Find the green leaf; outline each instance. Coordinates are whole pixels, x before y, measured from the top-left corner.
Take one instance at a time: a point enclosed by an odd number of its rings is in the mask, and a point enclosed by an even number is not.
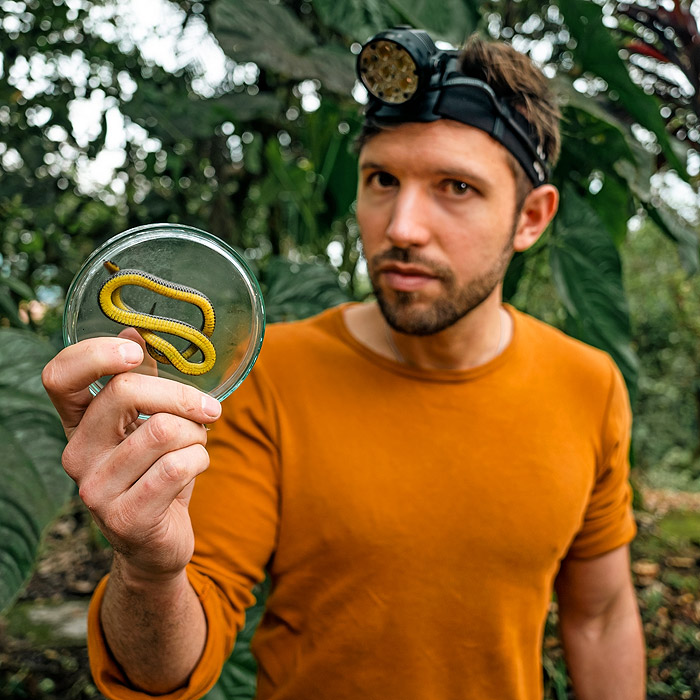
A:
[[[25,327],[26,325],[19,316],[17,304],[8,291],[5,289],[0,288],[0,316],[4,315],[14,327],[21,328]]]
[[[262,161],[263,156],[262,152],[263,146],[263,139],[260,136],[251,142],[244,151],[244,165],[247,172],[257,176],[261,175],[263,170]]]
[[[264,0],[219,0],[211,7],[212,30],[225,53],[238,62],[251,61],[288,79],[299,80],[318,78],[326,89],[345,95],[350,93],[355,82],[354,67],[354,58],[349,50],[345,47],[328,43],[320,44],[316,37],[299,21],[293,12],[282,4],[273,4]]]
[[[312,197],[311,186],[304,171],[284,160],[277,142],[269,140],[265,149],[266,162],[270,171],[279,182],[275,188],[278,197],[283,191],[289,199],[292,207],[300,216],[303,222],[303,233],[297,235],[297,243],[315,239],[318,227],[316,215],[318,207],[322,203]]]
[[[461,45],[469,34],[475,30],[480,18],[478,3],[461,0],[442,0],[438,2],[431,0],[389,0],[388,4],[403,16],[403,22],[409,22],[413,27],[426,29],[434,38],[448,41],[455,45]]]
[[[208,110],[217,115],[217,121],[221,122],[229,119],[234,122],[244,122],[262,119],[273,119],[285,111],[284,103],[275,95],[266,92],[262,92],[255,95],[250,95],[246,93],[228,93],[208,103],[207,108],[202,110],[206,114]]]
[[[0,286],[4,285],[24,299],[29,300],[35,298],[34,292],[30,286],[22,281],[12,277],[0,277]]]
[[[604,171],[607,167],[599,162],[610,163],[617,173],[627,180],[635,195],[644,200],[650,198],[650,179],[655,170],[655,156],[645,149],[632,133],[631,127],[618,117],[619,108],[606,100],[587,96],[582,94],[574,88],[570,78],[560,74],[554,80],[557,91],[565,103],[563,132],[565,136],[564,148],[571,139],[579,139],[583,136],[578,130],[581,123],[587,121],[588,125],[587,130],[595,129],[595,155],[589,150],[587,158]],[[567,126],[567,120],[572,120],[572,126]],[[591,138],[590,131],[585,138]]]
[[[357,109],[354,105],[348,109],[342,109],[338,103],[330,100],[323,100],[319,109],[305,117],[304,135],[310,154],[310,165],[317,175],[313,195],[322,199],[327,193],[333,216],[346,216],[356,196],[357,182],[357,157],[352,149],[353,133],[359,130],[359,119]],[[348,133],[344,134],[339,131],[339,124],[345,122],[348,127]]]
[[[620,257],[611,238],[607,233],[600,218],[586,200],[578,196],[572,187],[566,187],[563,193],[561,208],[553,226],[553,233],[550,243],[550,258],[554,283],[567,313],[566,332],[581,340],[608,352],[617,363],[625,378],[631,396],[635,393],[638,370],[638,361],[631,347],[631,334],[628,308],[622,281]]]
[[[663,233],[677,244],[681,264],[688,274],[696,274],[700,269],[698,233],[690,227],[690,225],[680,218],[663,204],[659,203],[655,206],[649,202],[645,204],[646,211],[651,219]]]
[[[593,171],[601,171],[606,177],[616,175],[625,179],[633,194],[643,201],[650,199],[650,179],[654,171],[654,156],[643,148],[633,135],[630,126],[621,121],[611,110],[611,104],[585,96],[575,90],[568,77],[558,76],[553,83],[563,103],[562,136],[562,152],[555,171],[555,177],[560,182],[568,181],[578,173],[580,182],[584,182]]]
[[[29,331],[2,328],[0,332],[0,442],[4,447],[0,470],[0,477],[3,487],[0,491],[0,612],[11,605],[32,573],[41,535],[73,492],[74,486],[61,467],[61,455],[66,442],[59,419],[41,384],[41,370],[54,354],[51,346]]]
[[[339,285],[336,272],[328,266],[314,263],[295,264],[282,259],[275,259],[269,265],[264,281],[267,287],[265,298],[266,316],[270,322],[305,318],[320,312],[327,308],[349,301],[350,297]]]
[[[346,0],[342,2],[335,0],[314,0],[313,6],[322,22],[337,31],[362,43],[379,31],[399,24],[403,21],[401,16],[390,2],[379,2],[375,0]]]
[[[526,255],[520,252],[516,252],[511,260],[507,269],[503,284],[503,300],[508,301],[515,295],[520,281],[525,270]]]
[[[602,23],[603,15],[601,6],[590,0],[557,0],[568,28],[576,43],[573,53],[583,71],[588,71],[604,79],[607,83],[610,91],[615,91],[619,97],[619,106],[629,113],[640,125],[654,133],[669,163],[683,178],[688,176],[683,163],[678,157],[667,134],[664,121],[660,114],[658,101],[652,96],[647,94],[631,80],[624,63],[618,54],[618,47],[612,34]]]
[[[655,158],[633,136],[629,127],[614,116],[603,103],[584,96],[574,90],[567,78],[559,77],[555,82],[557,91],[564,97],[564,108],[562,153],[554,174],[555,183],[563,187],[566,182],[576,181],[583,189],[590,174],[595,170],[601,171],[605,183],[602,191],[590,200],[618,246],[625,236],[626,223],[637,200],[642,205],[651,219],[665,235],[676,243],[682,267],[691,275],[700,270],[698,235],[690,225],[661,203],[655,202],[651,188],[651,178],[655,171]]]
[[[590,204],[595,209],[617,248],[625,241],[627,233],[627,225],[630,217],[634,215],[636,210],[628,189],[625,183],[611,173],[604,175],[604,181],[601,190],[590,198]]]
[[[479,19],[477,4],[463,0],[443,0],[439,3],[428,0],[388,0],[382,3],[375,0],[346,0],[342,2],[335,0],[314,0],[313,6],[322,22],[348,37],[363,42],[379,31],[401,24],[423,29],[429,32],[433,38],[448,41],[456,45],[461,44],[469,33],[474,30]]]

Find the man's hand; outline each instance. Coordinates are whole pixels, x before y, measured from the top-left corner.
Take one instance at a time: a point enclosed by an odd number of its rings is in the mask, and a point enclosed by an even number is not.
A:
[[[80,495],[116,552],[122,555],[135,575],[169,577],[181,571],[189,561],[193,548],[193,537],[187,509],[195,477],[208,467],[205,423],[214,421],[220,413],[219,402],[194,388],[175,382],[127,372],[142,362],[144,350],[136,343],[127,339],[95,338],[68,347],[46,366],[42,376],[45,387],[60,416],[69,441],[63,456],[64,470],[78,483]],[[115,375],[93,400],[88,389],[89,384],[106,375]],[[146,421],[138,421],[139,413],[152,416]]]
[[[556,582],[559,605],[560,628],[569,671],[577,698],[581,700],[642,700],[645,696],[645,653],[642,626],[635,594],[631,579],[628,547],[624,546],[598,557],[587,560],[564,560]]]
[[[69,442],[63,454],[63,467],[78,485],[80,495],[116,553],[101,612],[104,634],[113,653],[134,685],[156,693],[167,692],[184,684],[201,654],[206,638],[206,623],[198,598],[189,583],[184,569],[193,554],[194,539],[188,508],[195,477],[208,467],[205,424],[214,421],[221,413],[219,402],[194,388],[180,383],[128,371],[138,367],[145,356],[135,333],[136,342],[123,338],[93,338],[64,349],[45,368],[41,379],[61,418]],[[94,399],[88,388],[91,383],[107,375],[114,375]],[[144,422],[139,414],[151,416]]]

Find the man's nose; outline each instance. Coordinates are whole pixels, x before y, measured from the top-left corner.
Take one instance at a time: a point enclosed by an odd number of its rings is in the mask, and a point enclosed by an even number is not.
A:
[[[386,236],[394,246],[399,247],[421,246],[426,244],[431,236],[428,224],[429,210],[429,205],[424,194],[416,187],[402,187],[394,201],[390,221],[386,231]]]

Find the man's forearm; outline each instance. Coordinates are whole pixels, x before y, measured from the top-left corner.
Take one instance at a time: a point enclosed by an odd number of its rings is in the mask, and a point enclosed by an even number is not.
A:
[[[151,581],[135,580],[127,575],[126,568],[119,556],[115,554],[115,562],[106,589],[101,610],[101,622],[107,642],[115,658],[135,687],[154,694],[166,693],[184,685],[202,654],[206,640],[206,621],[201,605],[184,572],[177,578],[167,582],[156,583]]]
[[[565,610],[561,620],[561,631],[566,654],[568,668],[578,700],[642,700],[645,696],[645,651],[642,626],[633,590],[629,590],[616,606],[598,619],[589,621],[567,620]]]

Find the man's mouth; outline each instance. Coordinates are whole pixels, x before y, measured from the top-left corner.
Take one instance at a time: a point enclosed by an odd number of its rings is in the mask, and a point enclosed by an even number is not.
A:
[[[407,292],[420,290],[439,278],[436,274],[429,269],[423,266],[411,264],[405,264],[394,262],[386,262],[380,266],[377,272],[388,287],[396,291],[402,291]]]

